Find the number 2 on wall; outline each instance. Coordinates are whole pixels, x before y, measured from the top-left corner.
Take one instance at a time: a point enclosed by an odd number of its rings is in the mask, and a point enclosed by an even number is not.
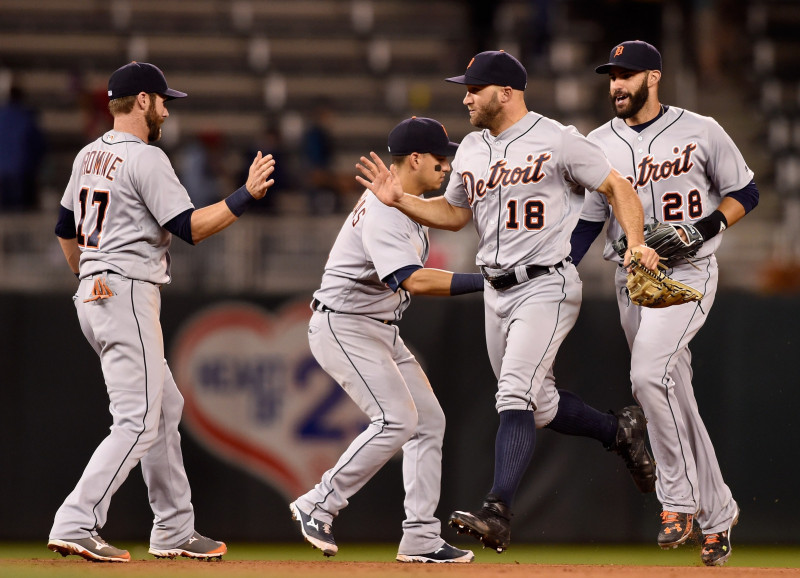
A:
[[[108,207],[110,191],[106,190],[97,190],[91,191],[91,207],[88,209],[93,209],[97,205],[94,223],[94,228],[87,238],[84,232],[84,226],[87,220],[87,202],[89,199],[90,188],[84,186],[80,191],[79,195],[80,209],[80,219],[77,228],[77,241],[80,246],[90,248],[97,248],[101,237],[103,225],[105,220]]]

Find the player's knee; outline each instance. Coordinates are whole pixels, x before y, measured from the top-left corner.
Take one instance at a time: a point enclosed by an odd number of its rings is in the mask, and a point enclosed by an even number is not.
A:
[[[632,389],[633,396],[637,399],[644,397],[646,398],[656,392],[662,391],[664,387],[660,376],[649,367],[642,365],[638,367],[632,367],[630,375],[631,379]]]
[[[118,437],[123,437],[133,445],[135,445],[139,451],[147,451],[153,444],[156,440],[158,435],[158,420],[145,420],[143,430],[143,422],[139,420],[129,419],[119,421],[112,426],[112,432]]]
[[[558,409],[557,403],[541,408],[537,408],[534,412],[534,417],[537,430],[546,427],[556,416]]]
[[[425,412],[419,411],[417,431],[418,435],[429,437],[437,437],[443,440],[446,423],[445,415],[441,407],[437,405],[436,407],[428,408]]]
[[[416,432],[418,423],[418,414],[415,407],[410,407],[393,413],[385,418],[385,431],[397,439],[401,445],[412,436]]]

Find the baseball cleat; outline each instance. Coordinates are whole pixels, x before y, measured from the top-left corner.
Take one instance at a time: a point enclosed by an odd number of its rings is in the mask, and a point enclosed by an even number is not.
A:
[[[109,544],[98,535],[89,538],[65,540],[51,539],[48,543],[47,548],[65,557],[68,555],[77,555],[94,562],[129,562],[131,558],[129,552],[125,550],[119,549]]]
[[[177,547],[168,549],[159,549],[152,547],[149,548],[149,553],[157,558],[174,558],[179,556],[196,559],[209,560],[214,559],[221,560],[223,555],[228,551],[225,542],[219,542],[203,536],[195,531],[189,539]]]
[[[663,549],[675,548],[686,541],[691,534],[692,530],[694,515],[692,514],[667,511],[663,511],[660,515],[662,520],[661,528],[657,538],[659,546]]]
[[[646,445],[647,423],[642,409],[636,405],[630,405],[616,412],[611,412],[618,420],[616,439],[614,445],[609,449],[622,457],[639,491],[643,493],[655,492],[656,472],[655,462]]]
[[[425,554],[410,555],[406,554],[398,554],[396,560],[401,562],[432,563],[471,563],[474,558],[473,552],[469,550],[462,550],[454,547],[445,542],[442,546],[433,552]]]
[[[730,538],[732,527],[738,523],[739,508],[727,530],[720,532],[703,535],[703,546],[701,552],[701,559],[706,566],[720,566],[725,564],[729,558],[732,550]]]
[[[449,525],[454,528],[460,534],[469,534],[475,537],[486,547],[490,547],[500,553],[507,549],[510,542],[510,519],[512,514],[509,508],[500,500],[490,494],[484,502],[482,508],[476,512],[456,511],[452,513],[449,519]]]
[[[293,519],[299,522],[301,531],[306,541],[310,543],[313,547],[320,549],[326,557],[334,556],[338,551],[332,532],[331,524],[320,521],[303,512],[299,508],[294,501],[289,505]]]

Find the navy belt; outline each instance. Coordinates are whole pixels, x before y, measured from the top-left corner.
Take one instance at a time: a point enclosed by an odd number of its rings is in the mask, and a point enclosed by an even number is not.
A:
[[[332,309],[327,306],[319,301],[318,299],[314,298],[312,301],[311,306],[313,310],[321,312],[328,312],[336,314],[350,314],[348,313],[340,312]],[[372,320],[374,320],[387,325],[393,325],[393,321],[377,319],[372,317],[364,316]]]
[[[524,268],[528,279],[520,279],[515,271],[510,271],[496,275],[491,275],[487,272],[485,267],[481,267],[481,271],[484,277],[493,288],[497,290],[503,290],[512,287],[521,283],[549,273],[553,269],[560,269],[567,263],[571,262],[571,258],[568,257],[562,261],[551,266],[529,265]]]

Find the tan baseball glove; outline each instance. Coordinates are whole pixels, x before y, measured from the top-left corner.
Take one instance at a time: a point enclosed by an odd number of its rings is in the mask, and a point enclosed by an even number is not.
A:
[[[631,257],[630,266],[631,270],[627,278],[627,287],[631,301],[640,306],[654,308],[661,308],[701,300],[704,295],[690,286],[674,280],[661,271],[654,271],[642,265],[640,261],[641,253],[637,252]]]

